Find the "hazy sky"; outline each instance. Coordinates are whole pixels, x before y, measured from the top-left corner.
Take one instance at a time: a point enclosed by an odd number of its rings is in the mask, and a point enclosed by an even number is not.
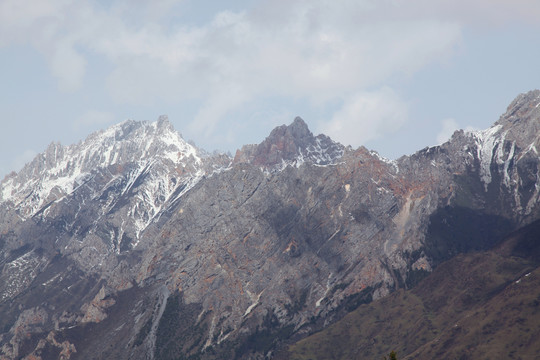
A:
[[[82,140],[90,133],[126,119],[155,121],[160,114],[167,114],[177,130],[203,148],[234,151],[243,144],[261,142],[275,126],[291,122],[296,115],[302,116],[315,134],[323,132],[346,145],[364,145],[391,159],[445,141],[456,128],[487,128],[499,117],[517,94],[540,87],[540,0],[308,0],[240,0],[236,1],[146,0],[0,0],[0,177],[19,168],[54,140],[66,145]]]

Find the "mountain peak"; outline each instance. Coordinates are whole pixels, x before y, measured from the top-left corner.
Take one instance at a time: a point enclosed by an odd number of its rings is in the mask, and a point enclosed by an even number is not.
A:
[[[507,110],[495,124],[506,125],[514,124],[518,122],[523,122],[528,120],[532,117],[540,115],[540,90],[533,90],[526,93],[519,94],[510,104],[507,109]]]
[[[305,122],[301,117],[297,116],[291,124],[287,126],[292,135],[296,137],[300,137],[313,136],[313,135],[309,129],[307,124]]]
[[[32,216],[46,203],[71,193],[94,173],[103,169],[131,164],[134,169],[146,168],[149,163],[156,164],[156,158],[164,166],[199,169],[201,165],[198,149],[184,141],[179,133],[175,131],[167,116],[160,116],[156,122],[150,123],[140,121],[128,120],[92,134],[77,144],[66,146],[52,142],[43,153],[39,154],[19,172],[0,184],[0,202],[10,200],[20,208],[24,217]]]
[[[492,127],[489,131],[499,134],[502,140],[505,139],[516,143],[514,144],[521,148],[526,148],[539,143],[538,134],[540,131],[540,90],[534,90],[521,94],[516,97],[508,107],[506,111]]]
[[[263,143],[278,143],[284,141],[290,143],[300,143],[304,141],[308,141],[313,138],[313,133],[309,130],[308,126],[303,119],[297,116],[294,120],[290,125],[282,125],[273,129],[269,136],[265,140]]]
[[[268,137],[260,145],[254,145],[244,146],[241,150],[237,151],[234,162],[236,163],[249,162],[255,165],[261,166],[267,169],[277,169],[289,165],[293,165],[297,166],[306,161],[320,165],[327,165],[335,162],[335,160],[343,155],[344,146],[333,141],[325,135],[314,136],[303,119],[297,116],[290,125],[282,125],[273,129]]]
[[[526,149],[540,144],[540,139],[538,135],[540,131],[540,90],[533,90],[526,93],[520,94],[511,102],[506,111],[490,128],[484,130],[474,131],[470,133],[475,138],[479,146],[486,152],[483,157],[487,156],[489,161],[491,160],[493,149],[500,143],[502,147],[507,142],[516,146],[520,149]]]
[[[158,126],[162,126],[169,123],[168,115],[163,114],[165,115],[160,115],[158,119],[157,124]]]
[[[156,126],[158,130],[165,131],[175,131],[173,126],[170,122],[167,115],[160,115],[157,121]]]

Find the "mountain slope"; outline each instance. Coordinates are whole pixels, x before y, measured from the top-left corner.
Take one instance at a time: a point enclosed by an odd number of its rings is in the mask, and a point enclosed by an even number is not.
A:
[[[540,221],[513,234],[491,251],[459,256],[442,264],[428,277],[412,290],[406,291],[401,290],[381,300],[362,306],[332,326],[295,344],[275,358],[282,359],[350,359],[381,358],[394,349],[401,359],[457,358],[462,359],[489,358],[535,358],[540,350],[538,323],[540,319],[540,251]]]
[[[210,155],[186,143],[164,118],[152,124],[129,121],[93,135],[80,144],[64,147],[54,144],[19,173],[9,176],[0,185],[0,295],[1,353],[9,359],[30,355],[50,359],[62,352],[70,359],[110,358],[131,359],[193,357],[208,359],[233,358],[259,358],[273,354],[286,340],[302,338],[333,323],[363,303],[385,297],[396,290],[413,286],[441,263],[461,253],[489,249],[511,232],[539,219],[538,132],[540,91],[520,95],[491,129],[477,133],[456,132],[449,142],[391,162],[364,148],[347,148],[323,135],[314,136],[301,118],[275,129],[261,144],[243,147],[233,159],[225,155]]]

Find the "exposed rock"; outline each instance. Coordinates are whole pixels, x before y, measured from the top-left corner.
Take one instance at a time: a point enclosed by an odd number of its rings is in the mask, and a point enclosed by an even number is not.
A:
[[[111,297],[111,291],[102,286],[100,290],[89,304],[85,304],[80,310],[85,314],[81,321],[82,323],[93,322],[99,322],[103,320],[107,317],[106,309],[112,306],[116,303],[115,299]]]
[[[449,142],[391,162],[364,148],[346,148],[323,135],[314,136],[299,117],[291,125],[278,127],[261,144],[242,147],[233,159],[224,154],[210,155],[186,143],[164,117],[151,124],[128,121],[95,134],[79,144],[65,147],[55,143],[17,174],[9,175],[0,187],[0,248],[0,320],[2,357],[42,356],[37,350],[53,348],[72,358],[157,358],[156,353],[199,356],[204,359],[265,357],[288,338],[301,337],[328,325],[363,303],[382,297],[399,288],[411,286],[441,262],[459,253],[489,248],[510,231],[540,218],[539,138],[539,91],[519,96],[491,129],[473,133],[457,131]],[[29,321],[34,311],[42,315],[43,321]],[[97,351],[94,344],[108,344]]]
[[[306,162],[313,164],[322,165],[334,164],[343,154],[344,146],[331,140],[330,138],[322,134],[315,137],[309,130],[306,124],[300,117],[296,117],[292,124],[287,126],[283,125],[274,129],[268,137],[260,145],[247,145],[238,150],[234,159],[234,164],[245,163],[249,163],[270,170],[282,169],[289,165],[298,166]]]

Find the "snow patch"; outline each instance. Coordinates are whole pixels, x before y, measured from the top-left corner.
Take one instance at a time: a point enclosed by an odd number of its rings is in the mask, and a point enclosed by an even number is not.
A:
[[[329,292],[331,287],[331,278],[332,274],[331,272],[328,276],[326,284],[326,289],[322,297],[316,301],[316,307],[320,307],[322,301],[325,299]]]
[[[538,155],[538,152],[536,148],[535,143],[531,143],[525,152],[526,153],[532,151],[537,155]]]
[[[515,148],[515,142],[512,142],[512,145],[510,151],[506,160],[504,163],[504,180],[503,180],[505,185],[510,189],[510,185],[511,181],[510,176],[508,172],[510,164],[514,156]],[[502,144],[500,147],[502,148]]]
[[[491,166],[495,147],[500,143],[500,139],[496,136],[502,127],[503,126],[499,124],[482,131],[476,131],[471,133],[475,140],[477,148],[477,156],[480,162],[480,177],[484,183],[485,189],[487,192],[487,187],[491,181]]]
[[[244,317],[245,317],[250,314],[253,309],[258,305],[259,305],[259,301],[261,296],[265,289],[264,289],[257,295],[256,300],[254,297],[252,293],[248,290],[246,290],[246,292],[250,298],[254,301],[246,310],[243,316]]]

